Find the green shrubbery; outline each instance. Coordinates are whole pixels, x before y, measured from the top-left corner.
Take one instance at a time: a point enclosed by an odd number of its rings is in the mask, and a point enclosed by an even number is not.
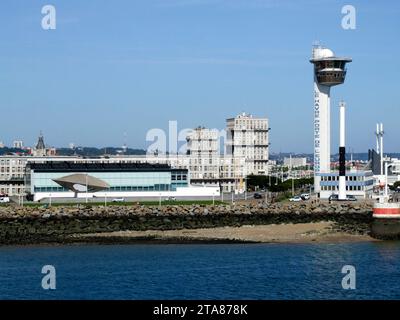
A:
[[[258,175],[252,175],[247,178],[247,185],[249,189],[253,190],[262,189],[266,189],[271,192],[283,192],[288,191],[292,189],[292,179],[289,179],[283,182],[275,177],[262,176]],[[314,183],[314,178],[302,178],[300,179],[294,179],[294,188],[297,189],[303,188]]]

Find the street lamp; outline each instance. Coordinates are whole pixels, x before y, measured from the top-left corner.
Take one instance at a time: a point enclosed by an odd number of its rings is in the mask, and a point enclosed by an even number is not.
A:
[[[384,199],[387,200],[388,200],[388,171],[389,167],[392,167],[392,164],[386,163],[385,164],[385,188]]]
[[[85,177],[86,179],[86,203],[88,203],[88,173],[87,172]]]

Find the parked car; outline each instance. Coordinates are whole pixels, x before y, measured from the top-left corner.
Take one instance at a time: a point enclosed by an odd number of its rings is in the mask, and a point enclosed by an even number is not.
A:
[[[357,198],[355,196],[351,195],[347,195],[345,200],[343,201],[357,201]],[[339,196],[336,194],[334,194],[329,197],[329,201],[339,201]]]
[[[123,198],[116,198],[112,199],[112,202],[116,203],[117,202],[125,202],[125,199]]]
[[[7,196],[3,196],[5,197],[0,197],[0,203],[9,203],[10,201],[9,197]]]
[[[339,199],[338,195],[337,194],[333,194],[329,197],[329,201],[338,201]]]
[[[353,195],[347,195],[346,200],[347,201],[357,201],[357,198]]]
[[[310,195],[308,193],[304,193],[303,195],[302,193],[300,197],[303,199],[301,200],[309,200],[310,199]]]
[[[302,201],[302,198],[300,196],[296,196],[294,197],[289,199],[290,202],[298,202]]]
[[[255,193],[254,195],[254,199],[262,199],[263,198],[262,194],[258,193]]]
[[[167,198],[166,197],[165,201],[176,201],[176,198],[171,196]]]

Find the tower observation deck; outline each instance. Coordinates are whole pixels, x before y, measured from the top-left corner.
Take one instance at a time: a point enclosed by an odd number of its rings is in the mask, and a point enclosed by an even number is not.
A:
[[[333,52],[329,49],[319,46],[313,48],[313,56],[310,62],[314,64],[314,71],[315,77],[319,85],[332,86],[338,85],[344,83],[346,77],[347,69],[345,68],[346,64],[352,61],[352,58],[342,57],[336,57]]]

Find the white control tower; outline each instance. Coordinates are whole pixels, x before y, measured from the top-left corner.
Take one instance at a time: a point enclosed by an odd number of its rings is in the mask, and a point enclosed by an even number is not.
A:
[[[345,63],[352,62],[351,58],[338,57],[329,49],[318,45],[313,47],[312,56],[310,62],[314,64],[314,166],[315,192],[320,194],[321,188],[320,184],[321,178],[319,173],[330,173],[330,159],[331,155],[330,140],[330,87],[344,83],[346,75]]]

